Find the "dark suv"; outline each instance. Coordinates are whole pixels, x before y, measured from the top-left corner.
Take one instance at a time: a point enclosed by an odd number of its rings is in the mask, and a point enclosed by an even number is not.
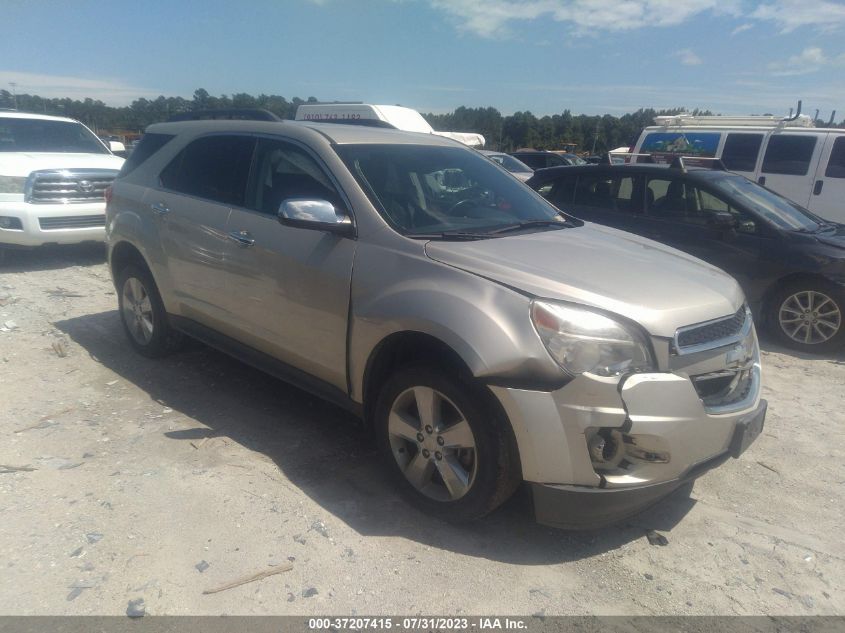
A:
[[[510,155],[516,158],[533,169],[538,169],[562,166],[566,166],[585,165],[586,161],[574,154],[550,151],[538,150],[518,150],[514,152],[510,152]]]
[[[755,315],[782,344],[809,352],[826,352],[845,345],[845,225],[823,220],[785,198],[737,174],[724,171],[717,162],[713,169],[685,167],[681,161],[670,167],[654,165],[595,165],[541,169],[526,183],[558,207],[582,219],[618,228],[670,245],[717,266],[734,276],[743,288]]]

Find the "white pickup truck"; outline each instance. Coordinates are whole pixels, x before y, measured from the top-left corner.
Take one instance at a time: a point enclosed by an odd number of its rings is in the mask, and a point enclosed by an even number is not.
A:
[[[303,104],[298,107],[295,118],[299,121],[308,121],[326,123],[337,123],[392,128],[405,131],[433,134],[453,139],[474,148],[484,147],[485,139],[482,134],[466,132],[449,132],[435,131],[419,112],[408,107],[385,105],[375,105],[356,103],[329,103],[325,104]]]
[[[9,247],[32,247],[52,243],[68,244],[104,240],[105,212],[104,194],[125,161],[112,153],[95,134],[80,122],[67,118],[16,112],[0,111],[0,252]]]

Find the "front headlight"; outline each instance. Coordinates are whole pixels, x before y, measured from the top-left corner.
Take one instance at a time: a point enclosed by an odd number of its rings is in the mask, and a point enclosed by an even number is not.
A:
[[[653,364],[648,344],[638,332],[609,317],[586,308],[544,301],[533,301],[531,309],[531,316],[535,327],[550,354],[565,371],[573,376],[588,372],[603,376],[616,376],[625,373],[653,370]]]
[[[0,175],[0,193],[24,193],[26,180],[26,177],[17,177]]]

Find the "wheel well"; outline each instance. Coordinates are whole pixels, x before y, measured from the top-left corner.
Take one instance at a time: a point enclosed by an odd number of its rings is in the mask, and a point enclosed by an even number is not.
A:
[[[467,378],[471,378],[472,374],[462,359],[449,345],[430,335],[418,332],[401,332],[390,335],[379,344],[371,355],[366,367],[363,386],[364,406],[364,419],[368,422],[372,420],[372,415],[379,390],[386,380],[400,367],[412,364],[427,364],[453,370]]]
[[[128,265],[133,264],[138,265],[149,272],[149,268],[143,256],[137,248],[128,242],[119,242],[112,250],[110,260],[112,277],[115,281],[119,272]]]

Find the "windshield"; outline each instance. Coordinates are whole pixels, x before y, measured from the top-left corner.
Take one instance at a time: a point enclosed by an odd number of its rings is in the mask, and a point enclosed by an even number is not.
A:
[[[820,229],[825,223],[806,210],[776,193],[765,188],[741,176],[725,176],[712,179],[712,184],[718,189],[726,194],[740,198],[742,202],[753,211],[779,228],[787,230],[808,231],[815,231]]]
[[[567,226],[567,218],[530,189],[506,174],[477,152],[457,147],[405,145],[350,145],[338,147],[337,151],[384,218],[400,232],[409,236],[471,231],[475,234],[487,234],[527,222],[547,222],[553,225]]]
[[[488,158],[502,166],[507,170],[513,173],[533,173],[533,170],[523,162],[507,154],[493,153],[495,154],[485,154]]]
[[[81,124],[72,122],[36,119],[0,118],[0,152],[55,152],[108,154],[109,152],[97,138]]]
[[[588,164],[586,160],[576,155],[572,154],[562,154],[561,156],[569,161],[569,165],[583,165]]]

